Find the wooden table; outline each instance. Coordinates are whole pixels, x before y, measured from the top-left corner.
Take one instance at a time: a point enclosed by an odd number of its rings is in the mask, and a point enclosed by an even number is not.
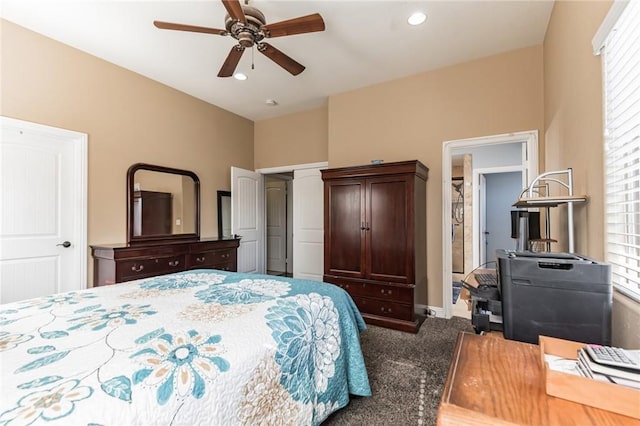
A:
[[[640,420],[546,395],[538,345],[466,333],[459,333],[438,412],[437,424],[442,426],[481,425],[594,425],[603,426],[640,425]],[[599,398],[608,398],[606,394]]]

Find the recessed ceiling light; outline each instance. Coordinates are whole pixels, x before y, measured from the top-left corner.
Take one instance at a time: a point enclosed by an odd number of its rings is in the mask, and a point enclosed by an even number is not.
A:
[[[234,74],[234,79],[242,81],[247,80],[248,77],[244,74],[240,72]]]
[[[419,25],[425,22],[427,17],[425,13],[421,12],[414,12],[407,20],[407,22],[411,25]]]
[[[266,105],[271,106],[277,106],[278,104],[278,102],[276,100],[272,99],[267,99],[265,102]]]

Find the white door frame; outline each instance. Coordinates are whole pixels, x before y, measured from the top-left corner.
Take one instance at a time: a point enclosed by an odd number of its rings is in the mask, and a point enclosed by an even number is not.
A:
[[[31,132],[35,132],[54,137],[66,139],[72,143],[74,159],[74,164],[77,166],[73,172],[75,187],[75,195],[72,209],[74,217],[74,239],[73,244],[79,248],[75,253],[76,257],[73,263],[77,269],[78,279],[82,289],[87,288],[88,279],[87,272],[87,256],[88,251],[87,232],[87,209],[88,198],[87,194],[88,156],[88,135],[84,133],[6,117],[0,115],[0,127],[11,127]]]
[[[264,175],[293,172],[296,170],[300,170],[318,168],[328,168],[328,162],[317,162],[315,163],[306,163],[294,165],[279,166],[275,167],[265,168],[256,169],[255,172]],[[266,249],[263,253],[265,265],[266,265]],[[266,204],[263,214],[266,218]],[[265,242],[266,240],[266,226],[265,228]],[[293,262],[290,263],[296,262],[292,258]]]
[[[524,142],[522,168],[524,181],[528,183],[538,175],[538,130],[528,131],[474,138],[445,141],[443,143],[442,168],[442,233],[443,251],[442,256],[443,260],[442,269],[443,309],[438,313],[439,309],[431,307],[436,313],[447,318],[452,317],[452,254],[451,231],[451,166],[453,151],[458,148],[464,148]]]
[[[480,178],[488,174],[492,174],[514,172],[522,172],[522,187],[524,188],[528,183],[525,179],[525,175],[523,166],[512,165],[512,166],[493,167],[473,169],[473,188],[477,190],[472,191],[472,211],[473,229],[478,231],[472,233],[473,240],[473,263],[474,267],[481,264],[481,261],[484,257],[484,242],[485,238],[481,235],[485,219],[482,214],[481,206],[486,206],[486,193],[484,179]]]

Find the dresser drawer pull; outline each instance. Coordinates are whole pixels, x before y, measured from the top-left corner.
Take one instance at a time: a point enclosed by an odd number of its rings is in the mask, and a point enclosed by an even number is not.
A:
[[[132,271],[135,272],[140,272],[144,269],[144,265],[136,265],[134,264],[131,268]]]
[[[381,289],[381,292],[384,296],[385,294],[388,295],[392,295],[392,290],[388,289],[390,290]]]
[[[388,314],[392,313],[392,309],[390,308],[381,307],[381,312],[384,313],[388,313]]]
[[[204,255],[203,257],[196,257],[196,259],[195,259],[197,263],[204,263],[205,259]]]
[[[222,253],[220,257],[223,258],[228,258],[230,257],[230,253],[224,253],[223,255]]]
[[[180,262],[178,261],[180,260],[176,260],[174,261],[170,261],[169,260],[168,265],[173,267],[178,266]]]

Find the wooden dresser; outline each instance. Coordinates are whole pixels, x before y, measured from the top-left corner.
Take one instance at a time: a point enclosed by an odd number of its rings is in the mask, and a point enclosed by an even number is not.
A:
[[[368,323],[410,332],[417,332],[420,322],[415,315],[415,292],[420,291],[426,297],[426,186],[428,170],[419,160],[402,162],[322,170],[324,184],[325,227],[324,238],[324,281],[338,285],[348,291]]]
[[[141,245],[92,245],[91,249],[94,260],[94,286],[100,286],[120,283],[132,280],[199,268],[237,271],[237,249],[239,245],[239,239],[203,239],[196,241]]]

